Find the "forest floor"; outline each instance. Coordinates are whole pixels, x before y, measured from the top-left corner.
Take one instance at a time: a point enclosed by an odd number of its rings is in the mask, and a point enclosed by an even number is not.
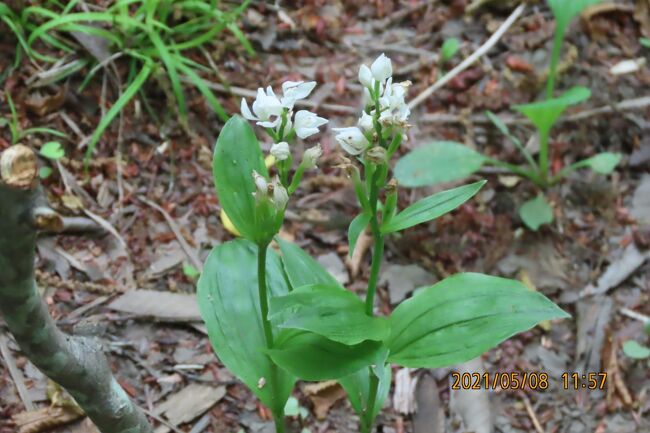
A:
[[[609,69],[621,60],[650,57],[650,50],[639,45],[640,36],[650,37],[650,1],[609,1],[576,20],[569,30],[558,88],[584,85],[592,90],[591,100],[573,109],[551,136],[553,170],[602,151],[623,153],[622,162],[611,176],[579,171],[549,191],[556,221],[534,233],[523,227],[517,206],[537,193],[530,183],[497,170],[484,170],[471,178],[489,180],[479,195],[452,214],[388,239],[378,298],[384,314],[415,289],[460,271],[475,271],[520,279],[560,304],[572,318],[542,325],[507,341],[475,361],[446,370],[394,370],[394,385],[377,425],[383,433],[499,432],[506,433],[638,433],[650,431],[650,368],[647,360],[632,360],[622,352],[622,343],[631,339],[648,344],[642,321],[650,315],[650,105],[621,110],[617,104],[650,96],[650,67],[626,75],[613,75]],[[159,117],[156,121],[132,103],[103,136],[86,173],[82,165],[83,146],[102,116],[102,78],[95,78],[84,92],[76,92],[83,75],[34,90],[25,83],[37,72],[26,60],[2,84],[13,95],[22,127],[46,125],[67,133],[66,157],[53,165],[54,173],[42,183],[54,208],[67,215],[93,220],[78,233],[41,236],[38,241],[38,281],[55,319],[66,332],[90,322],[103,340],[119,384],[150,414],[167,422],[157,432],[273,432],[269,414],[245,386],[235,380],[212,353],[194,302],[195,285],[188,264],[198,268],[213,246],[233,238],[221,223],[211,172],[211,152],[222,125],[195,90],[185,90],[191,110],[188,129],[179,124],[165,94],[152,85],[146,89]],[[325,156],[291,202],[282,235],[306,249],[351,290],[363,291],[368,277],[370,242],[362,237],[355,260],[348,259],[346,227],[358,211],[353,188],[337,165],[342,154],[329,128],[354,125],[359,111],[358,67],[384,52],[392,59],[396,78],[412,81],[410,100],[439,79],[438,52],[444,40],[454,37],[461,41],[460,53],[445,67],[449,70],[485,42],[515,8],[502,1],[467,12],[468,1],[376,0],[366,2],[305,0],[284,3],[281,8],[254,2],[241,19],[241,27],[258,52],[253,59],[229,36],[218,42],[210,53],[234,95],[223,89],[218,96],[228,113],[238,113],[242,94],[250,97],[258,87],[279,86],[285,80],[317,80],[314,111],[330,120],[325,132],[308,140],[307,147],[319,140]],[[555,25],[547,6],[534,2],[486,55],[414,109],[404,151],[435,140],[458,141],[504,161],[519,162],[516,150],[482,114],[489,109],[508,121],[517,137],[527,137],[530,130],[508,107],[536,99],[542,87]],[[10,336],[0,326],[0,433],[17,432],[16,420],[32,409],[48,405],[47,380],[18,351]],[[292,427],[317,432],[357,432],[357,419],[338,384],[301,384],[294,393]],[[497,389],[474,391],[452,389],[451,371],[547,373],[548,389]],[[605,390],[563,389],[563,372],[608,373]],[[450,184],[401,191],[401,205],[470,179]],[[0,32],[0,69],[12,64],[15,40]],[[79,433],[95,431],[85,420],[50,431]],[[9,128],[0,129],[0,151],[10,145]],[[30,137],[25,144],[38,148],[45,141]],[[9,118],[9,109],[3,104],[0,116]]]

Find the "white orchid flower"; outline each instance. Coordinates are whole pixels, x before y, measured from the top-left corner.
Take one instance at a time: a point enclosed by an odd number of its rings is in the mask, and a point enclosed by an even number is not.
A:
[[[364,111],[363,110],[362,115],[359,119],[358,124],[358,126],[366,132],[370,131],[374,129],[373,118],[374,117]]]
[[[297,100],[306,99],[316,86],[316,81],[309,82],[299,81],[287,81],[282,84],[283,94],[281,101],[282,106],[291,110]]]
[[[303,159],[301,165],[306,169],[315,168],[320,157],[322,156],[323,152],[321,145],[319,144],[306,150],[303,155]]]
[[[373,74],[372,73],[370,69],[364,64],[362,64],[359,70],[358,78],[360,83],[366,88],[372,88],[374,84]]]
[[[346,128],[334,128],[333,130],[338,133],[335,137],[337,141],[346,152],[352,155],[360,155],[370,144],[369,142],[359,127],[348,127]]]
[[[391,60],[386,56],[382,53],[373,63],[370,68],[373,78],[381,82],[385,81],[392,76],[392,67]]]
[[[387,82],[384,92],[379,101],[382,111],[379,119],[382,124],[402,124],[406,122],[410,114],[410,110],[405,100],[407,90],[410,85],[410,82],[392,83],[392,77]]]
[[[256,189],[257,191],[252,193],[255,198],[256,202],[260,203],[262,201],[268,197],[268,189],[269,185],[267,179],[263,176],[259,174],[256,170],[253,170],[252,175]]]
[[[296,134],[301,138],[306,138],[319,132],[319,127],[329,122],[327,119],[318,116],[314,113],[304,110],[300,110],[295,114],[294,123]]]
[[[243,116],[248,120],[257,121],[257,124],[266,128],[273,128],[279,125],[281,121],[281,117],[283,110],[282,104],[269,85],[266,92],[261,88],[259,88],[256,98],[252,105],[253,113],[250,109],[246,100],[242,97],[241,106],[241,111]]]
[[[280,142],[272,145],[270,152],[278,161],[286,160],[290,155],[290,151],[289,146],[287,142]]]

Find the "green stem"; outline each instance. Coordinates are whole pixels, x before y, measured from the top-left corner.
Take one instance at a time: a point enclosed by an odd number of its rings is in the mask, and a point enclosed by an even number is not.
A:
[[[549,131],[540,131],[540,139],[539,168],[541,180],[546,186],[549,172]]]
[[[272,349],[274,344],[273,339],[273,335],[270,321],[268,319],[268,293],[266,281],[266,260],[268,243],[258,244],[258,258],[257,262],[258,280],[258,292],[260,304],[261,316],[265,337],[267,349]],[[276,393],[278,381],[278,375],[277,366],[271,361],[271,370],[268,385],[274,394]],[[283,413],[277,413],[273,410],[273,415],[276,428],[276,433],[284,433],[285,429]],[[274,398],[278,396],[274,395]]]
[[[368,283],[366,299],[366,314],[373,317],[373,312],[374,300],[384,246],[384,238],[380,230],[377,208],[378,200],[378,186],[376,181],[381,169],[375,171],[370,187],[370,203],[372,215],[370,223],[374,242],[370,276]]]
[[[555,85],[555,80],[557,72],[557,68],[559,61],[561,53],[561,49],[565,31],[564,28],[556,30],[555,32],[550,64],[546,90],[546,99],[550,99],[553,98],[554,89]],[[556,24],[560,26],[560,23]]]

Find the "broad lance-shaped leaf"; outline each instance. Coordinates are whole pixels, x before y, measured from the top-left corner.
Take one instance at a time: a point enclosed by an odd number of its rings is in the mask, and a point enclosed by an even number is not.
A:
[[[345,390],[352,406],[357,413],[361,418],[369,410],[370,384],[369,376],[370,370],[378,377],[379,381],[375,403],[372,409],[372,420],[376,417],[381,410],[389,392],[392,378],[391,367],[384,360],[375,367],[368,367],[337,380]]]
[[[401,186],[416,187],[452,181],[467,177],[480,169],[486,160],[484,156],[462,144],[448,141],[438,141],[419,147],[408,153],[397,161],[395,168],[395,177]]]
[[[350,258],[352,256],[358,239],[360,235],[365,229],[369,223],[372,217],[369,212],[362,212],[353,219],[349,226],[348,231],[349,253]]]
[[[569,167],[572,169],[587,167],[600,174],[607,175],[613,171],[620,161],[622,156],[618,153],[604,152],[576,163]]]
[[[381,232],[384,234],[400,231],[424,222],[432,220],[452,211],[474,196],[482,187],[487,181],[481,181],[440,192],[420,200],[410,206],[392,218],[386,225],[382,225]]]
[[[233,116],[224,126],[218,138],[215,149],[213,163],[213,172],[216,189],[220,204],[238,231],[246,238],[255,242],[265,240],[266,235],[264,227],[257,225],[255,199],[252,193],[256,190],[252,174],[254,170],[268,178],[268,174],[263,160],[263,156],[257,139],[249,123],[240,116]]]
[[[551,223],[554,218],[553,209],[547,201],[543,194],[539,194],[536,198],[527,201],[519,208],[519,214],[526,226],[532,230],[536,231],[542,225]]]
[[[512,107],[526,116],[541,132],[548,133],[558,119],[568,107],[585,101],[591,96],[591,92],[588,88],[582,87],[573,87],[565,92],[562,96],[553,99],[521,105],[517,105]]]
[[[385,348],[381,342],[368,341],[355,345],[347,345],[330,340],[320,335],[300,330],[282,330],[277,339],[273,349],[266,351],[275,363],[285,370],[303,380],[314,381],[337,379],[347,376],[363,368],[376,363],[385,352]]]
[[[338,342],[349,345],[354,345],[367,340],[384,341],[389,335],[388,321],[383,317],[372,317],[365,314],[365,305],[357,295],[336,285],[314,284],[297,288],[292,292],[283,296],[272,298],[270,302],[269,319],[280,328],[297,329],[313,332]]]
[[[258,398],[275,413],[281,413],[295,382],[295,378],[284,371],[272,368],[271,361],[263,351],[266,344],[262,323],[260,319],[261,313],[258,295],[257,268],[257,246],[242,238],[216,246],[205,261],[204,269],[198,282],[198,299],[201,315],[206,324],[211,344],[222,363],[236,376],[245,383]],[[278,255],[270,247],[267,254],[267,284],[271,296],[285,295],[289,290]],[[265,387],[258,387],[261,377],[266,383]]]
[[[418,368],[435,368],[457,364],[474,358],[515,334],[528,330],[542,321],[570,316],[540,293],[529,289],[518,281],[474,273],[462,273],[453,276],[423,290],[399,305],[390,316],[391,336],[387,344],[390,352],[389,361],[405,367]]]
[[[297,245],[291,242],[283,240],[277,236],[276,240],[280,246],[284,268],[293,289],[306,285],[315,284],[321,284],[341,287],[336,279],[314,259]]]
[[[589,6],[602,2],[602,0],[548,0],[548,3],[556,19],[558,28],[560,27],[559,31],[563,33],[573,18]]]

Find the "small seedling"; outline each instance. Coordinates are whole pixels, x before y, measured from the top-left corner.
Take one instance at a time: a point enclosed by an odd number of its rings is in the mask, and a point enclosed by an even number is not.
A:
[[[445,64],[449,62],[457,53],[460,47],[460,41],[455,38],[450,38],[445,40],[441,48],[440,53],[440,58],[438,70],[439,70],[439,76],[444,75],[444,70]]]
[[[497,160],[483,155],[459,143],[447,142],[436,142],[414,150],[399,160],[396,166],[396,177],[403,186],[415,187],[460,179],[475,173],[484,165],[491,165],[506,169],[516,175],[529,179],[538,187],[543,190],[559,182],[571,172],[583,168],[587,168],[604,175],[611,173],[620,161],[621,154],[606,152],[577,162],[566,167],[554,174],[550,174],[550,151],[549,140],[551,131],[565,111],[571,106],[579,104],[587,100],[591,94],[590,90],[584,87],[574,87],[566,91],[559,96],[553,96],[558,62],[567,28],[573,18],[588,6],[596,3],[600,0],[578,0],[574,1],[548,0],[556,20],[556,27],[547,83],[545,100],[512,107],[526,117],[536,128],[539,141],[539,154],[536,160],[522,143],[501,119],[493,113],[487,112],[487,116],[499,131],[514,144],[526,162],[526,165],[517,165]],[[541,194],[523,204],[519,212],[524,224],[532,230],[536,230],[543,224],[547,224],[553,222],[553,211],[545,196]]]
[[[301,247],[278,236],[286,209],[306,170],[314,170],[322,151],[319,145],[306,149],[299,164],[294,164],[295,139],[316,135],[327,120],[305,110],[293,112],[294,101],[308,97],[316,83],[287,82],[282,85],[283,95],[277,95],[271,87],[259,90],[251,109],[244,99],[241,108],[243,116],[264,128],[273,141],[270,152],[277,161],[273,178],[266,167],[260,145],[249,123],[239,116],[232,117],[223,128],[216,143],[213,166],[215,185],[220,204],[241,237],[214,247],[207,260],[198,283],[198,302],[213,348],[225,366],[257,395],[273,414],[277,432],[284,432],[284,415],[296,413],[296,403],[289,399],[296,380],[337,380],[342,385],[360,419],[360,432],[369,433],[391,387],[391,364],[413,368],[435,368],[453,365],[476,357],[515,334],[544,321],[569,316],[539,292],[531,291],[522,282],[473,273],[459,273],[422,290],[397,306],[389,316],[376,315],[375,298],[386,237],[447,214],[472,198],[486,182],[481,181],[434,194],[399,210],[397,182],[390,175],[390,162],[404,138],[410,113],[405,98],[409,82],[393,83],[391,61],[383,53],[370,67],[362,65],[358,75],[368,101],[355,127],[335,128],[337,142],[347,155],[339,166],[350,176],[359,204],[359,212],[348,228],[349,254],[353,253],[359,235],[369,228],[374,242],[369,278],[364,300],[344,287]]]

